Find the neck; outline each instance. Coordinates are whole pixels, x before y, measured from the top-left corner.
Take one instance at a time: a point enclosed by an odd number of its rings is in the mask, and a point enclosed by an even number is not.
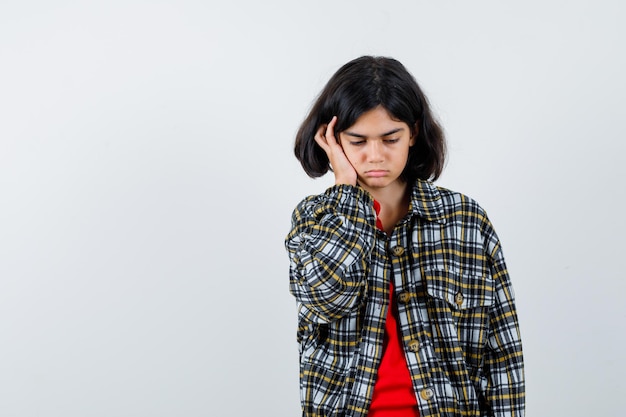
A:
[[[386,206],[390,208],[397,208],[402,206],[408,201],[407,196],[407,183],[399,180],[383,188],[374,188],[366,187],[361,184],[361,187],[370,193],[375,200],[379,202],[382,206]]]
[[[410,198],[407,183],[401,181],[397,181],[384,188],[375,188],[373,189],[362,187],[371,194],[374,199],[380,203],[381,209],[379,217],[383,224],[385,231],[390,235],[395,226],[406,214],[408,210]]]

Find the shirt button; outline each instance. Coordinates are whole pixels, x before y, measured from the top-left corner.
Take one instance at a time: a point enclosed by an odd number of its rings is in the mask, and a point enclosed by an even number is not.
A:
[[[411,297],[409,293],[405,292],[402,292],[398,294],[398,302],[404,304],[408,303]]]
[[[460,292],[458,292],[455,297],[455,303],[459,306],[461,306],[464,300],[463,294]]]
[[[417,353],[419,350],[419,345],[420,347],[419,341],[415,340],[411,340],[408,344],[408,347],[411,352]]]
[[[405,250],[404,249],[402,246],[396,246],[392,248],[392,252],[395,256],[399,256],[403,255]]]
[[[434,391],[430,388],[426,388],[420,391],[420,397],[425,400],[431,400],[434,395]]]

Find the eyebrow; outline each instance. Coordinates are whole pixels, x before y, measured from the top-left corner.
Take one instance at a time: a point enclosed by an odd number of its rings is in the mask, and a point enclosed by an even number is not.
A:
[[[379,135],[379,137],[386,137],[404,130],[404,128],[397,128]],[[344,131],[343,133],[349,136],[364,139],[368,136],[348,131]]]

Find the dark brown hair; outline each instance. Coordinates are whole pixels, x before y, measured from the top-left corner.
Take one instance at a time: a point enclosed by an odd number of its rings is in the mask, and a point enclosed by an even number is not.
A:
[[[417,130],[416,142],[409,150],[408,160],[401,178],[410,183],[416,179],[435,180],[440,176],[444,165],[446,150],[445,138],[442,129],[433,116],[427,99],[414,78],[398,60],[384,57],[363,56],[349,62],[340,68],[330,79],[314,103],[308,115],[301,125],[296,136],[294,152],[307,174],[313,178],[323,176],[330,168],[328,157],[324,151],[313,139],[320,125],[329,123],[333,116],[337,116],[335,135],[351,127],[362,114],[379,106],[383,107],[393,119],[404,122],[412,129],[412,135]]]

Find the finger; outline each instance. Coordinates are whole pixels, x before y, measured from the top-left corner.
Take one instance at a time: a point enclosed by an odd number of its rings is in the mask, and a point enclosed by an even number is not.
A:
[[[327,125],[321,125],[318,129],[316,135],[315,133],[314,139],[316,142],[323,150],[328,151],[329,148],[327,140],[325,136],[325,132],[327,128]]]
[[[334,133],[334,129],[337,121],[337,116],[333,116],[333,117],[329,123],[326,127],[326,131],[325,133],[326,139],[330,146],[332,146],[332,144],[338,143]]]

